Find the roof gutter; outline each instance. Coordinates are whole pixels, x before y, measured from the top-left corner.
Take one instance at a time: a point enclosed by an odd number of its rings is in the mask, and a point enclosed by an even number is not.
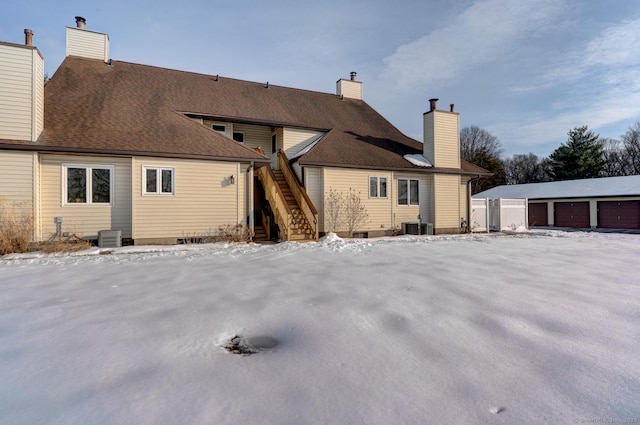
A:
[[[399,167],[393,167],[374,165],[359,165],[334,163],[307,161],[303,159],[298,159],[298,163],[302,166],[331,167],[350,169],[373,170],[380,170],[404,172],[414,172],[430,174],[446,174],[472,176],[487,177],[494,173],[480,174],[477,172],[465,171],[461,169],[429,167],[413,167],[409,168]]]
[[[199,154],[185,154],[138,151],[108,150],[103,150],[76,148],[68,148],[52,146],[46,146],[30,144],[4,144],[0,143],[0,150],[16,150],[27,151],[50,152],[55,152],[84,155],[95,154],[110,156],[138,156],[168,158],[183,159],[206,160],[211,160],[227,162],[253,162],[257,164],[268,164],[272,161],[267,158],[243,157],[235,157]]]

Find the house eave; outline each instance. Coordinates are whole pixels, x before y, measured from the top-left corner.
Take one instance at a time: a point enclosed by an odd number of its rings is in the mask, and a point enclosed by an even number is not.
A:
[[[310,161],[299,160],[298,162],[300,166],[321,167],[346,168],[350,169],[373,170],[380,170],[400,172],[414,172],[428,174],[445,174],[454,175],[477,176],[489,176],[493,174],[486,174],[474,172],[470,172],[459,169],[428,167],[394,167],[370,165],[360,165]]]
[[[52,146],[46,146],[30,144],[0,144],[0,150],[10,150],[33,151],[47,153],[57,153],[87,155],[130,157],[136,156],[147,157],[154,157],[180,159],[207,160],[211,161],[234,162],[253,162],[256,164],[268,164],[272,161],[267,158],[235,157],[231,156],[204,155],[140,151],[104,150],[88,149],[68,148]]]
[[[208,119],[213,121],[230,122],[242,124],[259,125],[273,127],[282,127],[295,128],[314,131],[327,132],[331,130],[331,129],[322,128],[310,126],[304,126],[299,123],[279,121],[275,121],[243,118],[236,116],[231,116],[185,111],[179,111],[179,113],[189,118],[193,118]]]

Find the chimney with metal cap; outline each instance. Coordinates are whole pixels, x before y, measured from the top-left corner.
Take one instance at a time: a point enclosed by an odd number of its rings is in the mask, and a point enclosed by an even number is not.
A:
[[[351,71],[349,79],[341,79],[337,81],[336,90],[336,94],[342,99],[346,98],[362,100],[363,98],[362,82],[356,80],[357,74],[355,71]]]
[[[94,59],[100,59],[111,66],[111,62],[109,54],[109,38],[108,34],[99,32],[94,30],[86,30],[86,19],[81,16],[75,16],[76,27],[67,26],[66,31],[66,56],[75,56]]]
[[[454,111],[454,104],[450,104],[450,111],[442,110],[437,110],[437,106],[438,98],[433,98],[429,99],[430,105],[429,110],[423,114],[423,155],[436,167],[459,169],[460,165],[459,142],[459,114]]]
[[[86,19],[80,16],[75,16],[77,28],[81,29],[85,29],[86,25]]]
[[[25,45],[28,46],[32,46],[32,41],[34,33],[33,30],[29,29],[24,29],[25,39]]]

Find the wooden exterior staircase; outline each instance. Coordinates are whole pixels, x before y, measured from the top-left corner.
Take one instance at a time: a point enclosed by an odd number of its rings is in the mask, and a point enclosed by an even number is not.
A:
[[[265,195],[270,205],[283,240],[305,242],[318,240],[318,213],[290,166],[287,157],[281,149],[278,153],[278,160],[279,170],[273,170],[267,165],[257,170],[257,175],[265,190]]]

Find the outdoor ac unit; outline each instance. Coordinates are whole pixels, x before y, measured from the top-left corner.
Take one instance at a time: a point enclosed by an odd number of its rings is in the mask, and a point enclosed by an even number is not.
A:
[[[423,235],[428,234],[428,227],[426,223],[421,223],[421,224],[414,222],[406,222],[402,224],[403,234],[416,235]],[[432,229],[430,234],[434,233]]]
[[[120,230],[103,230],[98,232],[98,246],[101,248],[116,248],[122,246],[122,239]]]

